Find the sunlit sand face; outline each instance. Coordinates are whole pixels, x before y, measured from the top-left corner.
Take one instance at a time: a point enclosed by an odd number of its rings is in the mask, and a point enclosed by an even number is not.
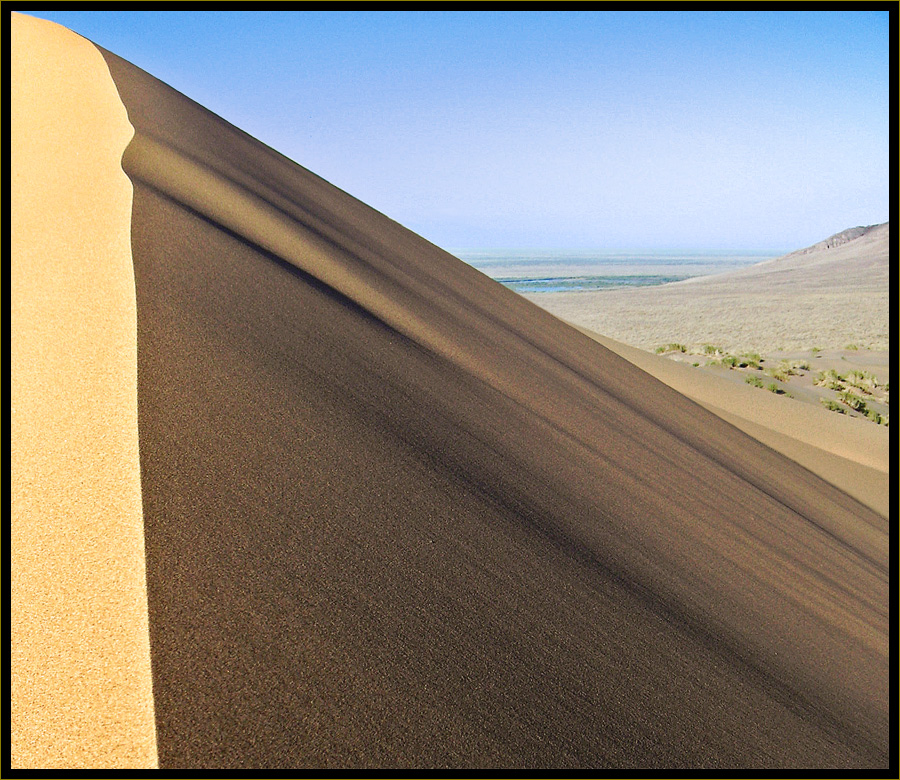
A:
[[[10,761],[14,767],[151,767],[157,764],[152,700],[137,429],[136,318],[130,240],[131,186],[119,163],[133,132],[102,57],[93,45],[58,25],[12,14],[11,137],[11,317],[11,568],[12,712]]]

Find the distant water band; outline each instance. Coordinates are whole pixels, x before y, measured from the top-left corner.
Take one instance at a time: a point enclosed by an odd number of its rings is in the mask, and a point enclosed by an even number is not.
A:
[[[778,256],[778,252],[749,251],[626,253],[575,251],[549,251],[460,250],[455,253],[458,257],[497,281],[519,293],[543,293],[592,291],[630,286],[651,286],[684,280],[689,278],[732,271]]]

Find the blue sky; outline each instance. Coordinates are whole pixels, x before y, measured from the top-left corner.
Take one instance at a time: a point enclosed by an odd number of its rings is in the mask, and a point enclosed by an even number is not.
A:
[[[889,219],[889,15],[887,11],[559,12],[322,12],[20,11],[60,23],[131,61],[284,154],[439,245],[449,248],[734,249],[787,250],[802,247],[849,227]]]

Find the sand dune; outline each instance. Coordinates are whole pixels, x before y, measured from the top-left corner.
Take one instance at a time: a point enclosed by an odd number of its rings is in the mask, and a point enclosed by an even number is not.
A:
[[[650,350],[671,342],[698,345],[711,342],[728,350],[753,350],[763,353],[781,350],[820,348],[842,348],[850,343],[881,350],[889,348],[889,223],[846,231],[809,248],[736,271],[653,287],[570,293],[544,293],[526,296],[562,319],[627,344]]]
[[[287,159],[113,54],[101,50],[135,135],[121,163],[132,182],[131,245],[136,293],[138,420],[155,719],[160,767],[461,767],[564,768],[886,767],[888,763],[888,527],[885,519],[814,473],[757,441],[596,342]]]

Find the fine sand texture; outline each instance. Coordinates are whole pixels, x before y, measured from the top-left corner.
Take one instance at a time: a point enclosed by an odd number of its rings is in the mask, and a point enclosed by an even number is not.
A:
[[[690,345],[714,344],[728,350],[754,350],[761,353],[799,349],[840,349],[850,344],[886,351],[889,345],[889,223],[848,230],[806,249],[736,271],[653,287],[615,289],[590,292],[533,294],[525,296],[562,319],[621,342],[649,350],[674,342]]]
[[[25,386],[38,360],[25,335],[51,316],[60,321],[46,350],[75,353],[68,337],[84,331],[81,312],[103,312],[106,336],[127,321],[112,305],[72,307],[61,291],[40,318],[14,307],[14,429],[14,459],[29,451],[54,474],[84,468],[76,485],[14,475],[14,565],[50,562],[28,593],[18,584],[21,626],[12,636],[17,669],[36,669],[37,681],[12,680],[21,692],[54,690],[62,702],[78,689],[85,651],[68,643],[53,648],[66,672],[36,666],[47,626],[65,619],[44,602],[58,591],[63,602],[110,559],[147,584],[142,640],[149,640],[157,762],[162,769],[439,768],[887,769],[889,762],[889,525],[882,514],[570,326],[272,150],[119,57],[100,49],[108,68],[91,83],[112,79],[128,117],[115,162],[134,128],[121,164],[132,183],[130,251],[104,249],[85,255],[41,246],[41,231],[19,241],[33,259],[64,254],[63,269],[88,274],[118,258],[133,269],[132,373],[136,365],[139,486],[131,449],[105,461],[111,435],[94,439],[95,422],[48,431],[34,422],[55,410],[19,411],[47,388],[109,421],[133,404],[105,405],[128,372],[109,369],[103,387],[83,386],[85,368]],[[108,551],[106,537],[80,550],[79,525],[68,514],[86,495],[101,497],[97,517],[134,498],[139,514],[115,508],[116,533],[143,520],[144,558]],[[54,739],[82,740],[75,722],[68,731],[29,729],[44,761],[99,767],[95,757],[65,755]],[[98,219],[122,191],[120,168],[108,184],[94,172],[61,176],[59,188],[90,183]],[[146,731],[122,729],[105,735],[110,753],[145,744]],[[23,706],[12,710],[14,728],[59,705]],[[123,610],[96,597],[94,620],[122,620]],[[108,665],[143,669],[123,641]],[[83,158],[69,133],[53,160]],[[100,98],[80,96],[81,112],[101,117]],[[77,566],[56,552],[59,538],[78,549]],[[19,210],[45,213],[52,199],[33,199]],[[36,513],[56,495],[62,519]],[[53,41],[43,44],[70,63],[76,58]],[[47,444],[55,433],[81,451]],[[108,687],[102,701],[128,700]],[[111,233],[96,226],[84,233],[98,239]],[[134,416],[116,430],[135,433]],[[125,593],[117,581],[103,595]]]
[[[57,25],[12,13],[10,88],[11,143],[10,404],[11,411],[10,506],[10,766],[17,768],[139,768],[156,766],[155,726],[152,700],[137,426],[136,321],[133,268],[130,250],[131,186],[119,163],[133,132],[102,57],[92,44]]]
[[[263,145],[111,53],[103,52],[136,133],[123,162],[134,184],[132,243],[137,292],[139,418],[151,637],[161,767],[668,767],[885,767],[888,762],[888,528],[885,518],[572,328]]]

